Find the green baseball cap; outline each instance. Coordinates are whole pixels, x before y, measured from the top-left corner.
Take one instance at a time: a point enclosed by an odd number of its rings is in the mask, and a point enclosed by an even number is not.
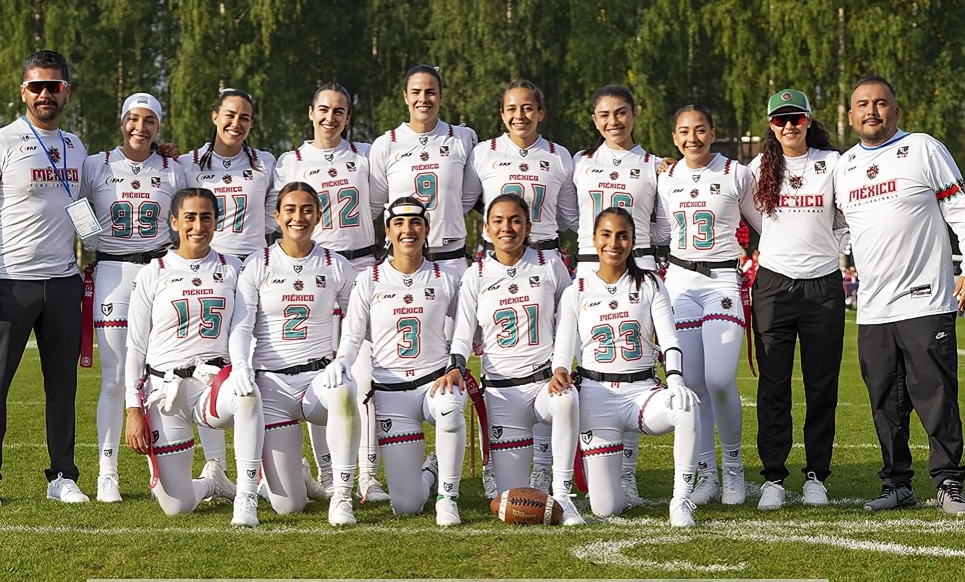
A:
[[[768,111],[767,115],[770,116],[776,111],[782,108],[790,108],[802,111],[810,115],[811,109],[809,101],[807,97],[803,92],[788,88],[777,92],[770,97],[768,101]]]

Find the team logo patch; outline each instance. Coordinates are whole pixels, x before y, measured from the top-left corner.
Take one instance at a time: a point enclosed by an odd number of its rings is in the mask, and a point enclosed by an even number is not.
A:
[[[727,310],[731,309],[733,305],[733,302],[731,298],[726,297],[721,299],[721,305],[722,309]]]
[[[514,267],[507,269],[507,275],[510,277],[515,277],[516,273],[516,268]]]
[[[420,153],[420,160],[424,161],[428,161],[430,159],[430,155],[428,152],[424,151]]]
[[[692,198],[696,198],[699,194],[699,190],[696,188],[695,188],[690,191],[690,195]]]
[[[789,92],[785,92],[781,94],[781,100],[787,102],[792,100],[792,94]]]
[[[223,167],[226,169],[230,169],[231,165],[231,160],[222,160]]]
[[[157,443],[159,439],[159,431],[157,430],[153,430],[152,433],[152,443]]]
[[[739,454],[739,450],[734,450],[730,451],[725,451],[724,454],[729,457],[733,458],[737,458]]]
[[[615,299],[610,301],[608,305],[611,310],[616,310],[619,306],[619,302]]]
[[[104,449],[103,452],[103,456],[109,458],[113,456],[113,449]]]
[[[29,141],[30,137],[29,135],[22,134],[20,137],[21,141],[25,142]]]
[[[61,158],[61,155],[59,151],[56,147],[51,147],[48,151],[49,156],[51,160],[54,164],[59,163]]]
[[[392,419],[384,419],[379,421],[381,429],[383,433],[387,433],[391,430],[392,424]]]
[[[867,169],[866,174],[869,179],[874,179],[879,173],[879,169],[877,165],[872,165]]]
[[[405,376],[408,377],[414,377],[415,373],[415,371],[413,370],[406,370],[405,372]]]
[[[371,454],[367,455],[367,458],[370,463],[375,463],[377,459],[377,455],[375,454]]]
[[[617,159],[616,158],[612,159],[613,166],[620,166],[621,162],[622,164],[622,159]]]
[[[698,182],[700,180],[701,176],[701,174],[697,173],[699,174],[692,174],[692,179],[694,182]]]
[[[528,154],[528,149],[521,149],[520,148],[519,153],[521,157],[526,157]]]
[[[789,176],[788,183],[792,189],[797,190],[804,186],[804,180],[803,176]]]
[[[629,302],[632,304],[639,304],[640,299],[639,294],[638,292],[633,292],[629,293]]]
[[[527,163],[521,163],[519,166],[520,171],[524,172],[528,172],[529,171],[529,167]]]
[[[356,162],[348,161],[350,162],[346,162],[346,167],[348,171],[349,172],[353,172],[357,171],[357,167],[355,163]]]
[[[609,294],[613,295],[616,293],[617,287],[615,286],[609,286],[609,285],[606,287]]]
[[[825,161],[816,161],[814,165],[814,170],[816,174],[825,174],[827,170]]]
[[[623,456],[626,458],[631,458],[633,455],[633,451],[634,450],[625,448],[623,452]]]
[[[329,168],[328,172],[329,176],[333,178],[337,176],[339,174],[338,173],[337,169],[333,168]]]
[[[213,278],[215,283],[223,283],[224,277],[223,273],[219,272],[215,272],[214,274],[213,272]]]
[[[693,480],[694,475],[692,473],[682,474],[683,481],[686,483],[691,483]]]
[[[192,264],[191,266],[190,264],[190,269],[194,272],[198,272],[200,268],[200,264]]]
[[[710,194],[713,195],[719,195],[720,193],[720,184],[710,184]]]
[[[412,303],[414,299],[413,300],[413,296],[410,294],[406,294],[403,298],[404,303],[408,305]]]
[[[249,479],[255,479],[257,476],[257,470],[253,469],[246,469],[246,474]]]
[[[425,291],[425,296],[426,300],[433,301],[435,298],[434,288],[426,288]]]
[[[113,304],[109,303],[110,304],[102,304],[101,307],[102,314],[105,316],[109,316],[112,313],[113,309]]]
[[[897,149],[897,157],[900,158],[906,158],[908,154],[908,146],[903,146]]]
[[[253,175],[253,171],[249,169],[245,169],[247,170],[243,170],[242,175],[244,180],[248,181],[252,181],[254,177]]]
[[[541,452],[548,452],[549,450],[549,444],[545,443],[542,443],[538,445]]]
[[[201,278],[197,277],[196,277],[192,279],[192,284],[197,287],[197,286],[201,286],[202,282]]]
[[[346,472],[340,472],[340,478],[343,483],[347,483],[351,482],[352,475],[350,473]]]
[[[450,150],[449,146],[445,145],[441,146],[440,147],[439,152],[441,157],[449,157],[450,151]]]
[[[593,436],[591,431],[581,432],[581,439],[585,444],[589,444],[592,440]]]
[[[428,137],[427,136],[423,136],[419,138],[419,141],[422,146],[426,145],[428,141]]]
[[[410,277],[403,277],[403,283],[406,287],[410,287],[413,283],[413,279]]]
[[[326,277],[322,275],[316,275],[316,287],[321,288],[325,288],[326,286]]]
[[[328,463],[332,462],[331,461],[331,456],[330,454],[326,454],[322,456],[322,458],[323,462]]]
[[[293,282],[293,286],[296,291],[302,291],[304,287],[304,282],[300,280],[296,280]]]
[[[640,175],[640,170],[638,169],[631,169],[630,172],[630,178],[633,179],[639,179]]]
[[[233,176],[225,174],[222,178],[223,183],[227,184],[231,184],[233,180]]]
[[[334,154],[326,154],[324,157],[326,162],[332,163],[330,162],[332,162],[334,158]]]
[[[65,138],[65,141],[68,149],[72,149],[75,147],[74,146],[70,138]]]
[[[529,284],[531,288],[538,288],[542,285],[541,284],[539,276],[531,276],[529,279]]]
[[[140,164],[135,164],[131,166],[132,173],[135,175],[139,174],[141,170],[141,168]]]
[[[541,172],[542,171],[546,171],[546,172],[550,171],[550,162],[546,161],[540,161],[539,163]]]
[[[619,172],[614,171],[609,174],[609,178],[612,180],[617,180],[619,177]]]
[[[509,285],[508,290],[511,294],[516,294],[518,291],[518,285],[514,283]]]
[[[161,186],[161,178],[159,177],[152,177],[151,180],[151,184],[152,188],[160,188]]]
[[[491,429],[492,436],[494,439],[498,439],[502,437],[503,431],[503,427],[501,426],[492,426]]]
[[[443,489],[448,492],[451,492],[453,488],[453,484],[448,482],[443,484]]]
[[[141,185],[139,181],[140,180],[133,180],[131,183],[131,187],[135,190],[139,189]]]
[[[296,274],[301,273],[303,269],[303,265],[299,264],[295,264],[293,267],[294,270]]]

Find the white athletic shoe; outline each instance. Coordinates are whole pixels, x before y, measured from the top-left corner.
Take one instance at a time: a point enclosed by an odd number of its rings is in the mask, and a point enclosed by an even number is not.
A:
[[[230,501],[235,500],[236,490],[235,484],[231,482],[226,473],[219,460],[213,459],[206,462],[200,474],[200,478],[210,480],[213,485],[212,497],[218,498]]]
[[[357,523],[355,518],[353,509],[351,491],[345,493],[339,492],[333,492],[329,505],[328,516],[329,523],[333,526],[352,525]]]
[[[317,480],[325,492],[326,499],[331,498],[334,492],[334,484],[332,468],[330,464],[328,464],[324,467],[320,467],[318,471]],[[308,464],[308,460],[303,458],[303,466]]]
[[[303,478],[306,485],[308,499],[319,500],[326,500],[332,498],[332,491],[327,489],[321,482],[315,480],[312,475],[307,459],[303,458],[302,462]],[[332,474],[329,470],[328,475],[329,483],[330,487],[332,483]],[[332,485],[332,490],[334,489]]]
[[[671,499],[669,506],[669,515],[670,525],[674,527],[695,527],[696,523],[694,519],[695,504],[690,499],[682,497],[675,497]]]
[[[717,498],[720,494],[720,484],[716,469],[706,469],[698,471],[696,484],[688,499],[695,505],[703,505],[708,503]]]
[[[89,502],[89,498],[83,494],[74,481],[63,477],[61,472],[56,479],[48,483],[47,494],[47,499],[52,499],[59,500],[65,503],[80,503]]]
[[[827,489],[822,481],[818,480],[814,472],[807,473],[807,479],[803,487],[803,504],[813,506],[824,506],[828,505]]]
[[[729,466],[725,465],[723,468],[723,485],[721,497],[721,503],[725,505],[738,505],[744,503],[746,497],[746,493],[744,475],[744,470],[742,465]]]
[[[781,482],[774,481],[765,481],[761,488],[761,494],[758,506],[758,510],[772,510],[779,509],[784,505],[786,492]]]
[[[258,496],[254,493],[243,492],[236,495],[234,499],[234,505],[233,516],[231,522],[232,526],[253,528],[259,524],[257,515],[258,505]]]
[[[122,501],[119,489],[119,480],[117,474],[111,473],[99,475],[98,480],[97,496],[96,497],[97,501],[105,503],[118,503]]]
[[[482,478],[484,490],[484,494],[486,498],[493,499],[499,494],[493,469],[491,464],[483,465],[483,473]]]
[[[561,521],[561,525],[566,526],[575,526],[586,525],[586,523],[579,513],[572,500],[573,494],[566,494],[564,495],[554,495],[553,498],[557,504],[561,506],[563,510]]]
[[[436,501],[436,523],[440,526],[452,526],[461,524],[461,520],[459,514],[458,506],[455,498],[444,496]]]
[[[621,479],[621,487],[625,495],[625,504],[626,508],[634,507],[643,505],[643,500],[639,494],[638,489],[635,470],[628,467],[622,470]]]
[[[368,503],[389,502],[390,496],[386,493],[381,484],[374,476],[364,474],[360,474],[358,480],[358,486],[357,495],[361,503]]]
[[[534,465],[534,469],[531,475],[529,487],[538,489],[548,494],[551,483],[551,467],[539,465]]]

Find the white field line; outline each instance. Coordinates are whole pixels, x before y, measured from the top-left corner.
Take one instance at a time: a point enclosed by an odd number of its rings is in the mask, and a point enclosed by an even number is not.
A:
[[[737,571],[745,569],[746,565],[743,561],[733,565],[723,564],[698,564],[685,560],[659,561],[631,558],[622,554],[622,550],[640,545],[670,544],[684,541],[684,536],[669,535],[662,538],[638,538],[616,541],[598,541],[574,548],[570,552],[577,558],[595,564],[607,564],[634,567],[642,569],[675,572],[681,571],[690,572],[714,572]]]

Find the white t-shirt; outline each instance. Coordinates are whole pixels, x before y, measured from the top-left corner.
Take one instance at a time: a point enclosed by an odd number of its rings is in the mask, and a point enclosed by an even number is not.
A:
[[[76,135],[58,130],[32,129],[25,119],[19,119],[0,129],[0,279],[41,280],[78,274],[74,249],[75,231],[65,210],[66,206],[79,198],[83,162],[87,156],[86,149]],[[65,187],[62,178],[70,186],[70,195]]]
[[[311,238],[326,248],[338,251],[350,251],[372,246],[375,242],[373,216],[381,212],[381,207],[372,208],[369,192],[369,144],[340,140],[339,145],[331,149],[320,149],[307,140],[302,146],[279,157],[275,169],[272,197],[275,201],[281,189],[291,182],[305,182],[315,188],[319,195],[321,205],[322,219]]]
[[[847,151],[837,165],[834,176],[836,200],[850,228],[853,257],[859,278],[857,323],[862,324],[877,324],[957,311],[957,302],[954,296],[954,279],[950,245],[945,222],[952,227],[960,242],[965,241],[965,196],[961,172],[945,146],[928,134],[899,132],[887,143],[871,148],[858,144]]]

